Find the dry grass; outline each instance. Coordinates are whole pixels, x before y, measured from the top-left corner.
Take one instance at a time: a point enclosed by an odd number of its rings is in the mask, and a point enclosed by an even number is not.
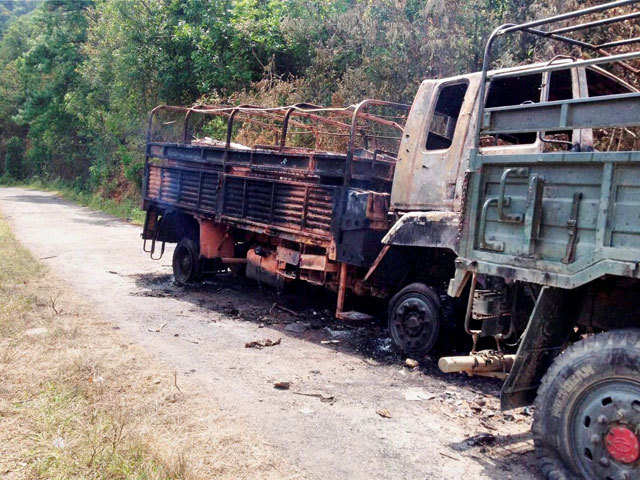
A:
[[[276,479],[303,478],[241,425],[228,419],[185,378],[178,377],[180,389],[175,389],[173,372],[149,357],[147,353],[125,342],[112,325],[97,318],[91,309],[50,275],[15,241],[6,223],[0,217],[0,479],[19,479]]]

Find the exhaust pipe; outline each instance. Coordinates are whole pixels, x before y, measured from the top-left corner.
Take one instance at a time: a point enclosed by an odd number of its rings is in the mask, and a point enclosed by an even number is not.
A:
[[[440,358],[438,365],[441,371],[445,373],[455,373],[464,372],[471,375],[476,374],[481,375],[494,372],[507,373],[511,370],[517,355],[506,355],[493,351],[487,350],[474,353],[468,356],[444,357]]]

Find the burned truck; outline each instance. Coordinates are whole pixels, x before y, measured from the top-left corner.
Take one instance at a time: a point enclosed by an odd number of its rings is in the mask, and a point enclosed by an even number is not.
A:
[[[336,317],[358,322],[371,318],[366,313],[344,308],[349,304],[348,291],[352,296],[386,298],[396,295],[398,308],[411,299],[412,287],[398,293],[398,285],[409,285],[423,276],[438,280],[438,289],[423,287],[435,318],[427,324],[416,323],[416,333],[400,345],[408,351],[429,351],[438,339],[440,300],[454,271],[454,252],[439,251],[425,252],[416,258],[411,248],[398,247],[392,251],[381,242],[394,223],[391,195],[396,178],[397,155],[410,105],[370,99],[345,108],[325,108],[307,104],[273,107],[201,105],[191,108],[162,106],[152,110],[149,125],[143,194],[147,214],[143,231],[146,249],[155,259],[163,254],[165,241],[177,243],[173,256],[175,282],[191,282],[207,274],[230,270],[279,289],[289,282],[300,281],[327,288],[337,293]],[[445,256],[448,271],[440,271],[436,264]],[[385,258],[399,257],[394,263],[385,262]]]
[[[621,0],[529,23],[502,25],[488,38],[482,72],[422,82],[411,106],[371,99],[346,108],[324,108],[306,104],[272,108],[236,106],[157,107],[150,116],[144,183],[145,247],[152,255],[162,255],[165,242],[177,243],[172,264],[177,283],[194,281],[204,274],[231,270],[276,287],[302,280],[337,292],[336,317],[351,321],[366,320],[368,314],[347,308],[353,298],[376,297],[388,302],[388,328],[396,346],[409,355],[428,354],[439,341],[466,331],[472,345],[470,355],[439,358],[441,370],[504,378],[501,399],[504,410],[534,404],[534,441],[546,479],[640,479],[640,252],[640,92],[612,72],[619,70],[634,78],[640,72],[632,65],[640,56],[632,47],[640,37],[589,42],[576,35],[596,28],[601,33],[624,21],[634,31],[638,0]],[[491,70],[492,57],[500,39],[517,33],[583,50],[587,59],[561,55],[542,63]],[[246,133],[257,125],[258,135]]]

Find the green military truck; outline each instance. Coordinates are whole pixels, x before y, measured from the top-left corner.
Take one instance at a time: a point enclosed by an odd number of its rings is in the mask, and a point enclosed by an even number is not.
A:
[[[441,370],[503,378],[502,407],[506,409],[535,404],[534,439],[545,477],[551,479],[640,479],[640,152],[638,148],[640,92],[611,72],[617,69],[637,76],[633,63],[640,55],[631,49],[640,37],[589,43],[575,35],[594,28],[601,34],[619,23],[637,33],[637,0],[623,0],[522,24],[497,27],[488,41],[482,71],[452,78],[423,81],[411,106],[371,100],[346,108],[323,108],[305,104],[271,108],[237,106],[157,107],[150,118],[143,192],[147,218],[142,235],[153,256],[157,243],[177,242],[172,262],[177,282],[193,281],[205,273],[234,269],[274,287],[298,279],[337,291],[337,317],[355,322],[368,316],[345,308],[349,295],[378,297],[388,301],[388,328],[396,346],[410,356],[423,355],[462,329],[469,334],[473,346],[470,355],[440,358]],[[560,55],[543,63],[490,70],[498,39],[515,34],[530,35],[582,49],[588,59]],[[236,141],[244,133],[235,123],[242,117],[263,131],[277,129],[268,146]],[[292,136],[316,136],[315,148],[306,140],[287,146]],[[318,149],[317,132],[333,135],[334,140]],[[197,124],[203,131],[226,134],[226,140],[215,140],[195,130]],[[167,113],[181,114],[182,122],[160,117]],[[160,138],[168,128],[173,136]],[[341,144],[347,153],[335,153]]]
[[[440,369],[503,376],[502,407],[506,409],[535,403],[533,436],[545,478],[628,480],[640,478],[640,228],[640,155],[635,127],[640,126],[640,92],[599,68],[603,65],[639,73],[629,62],[640,57],[628,47],[640,42],[638,37],[593,44],[577,39],[573,33],[625,22],[637,33],[638,11],[616,11],[614,15],[594,19],[593,14],[638,3],[619,1],[542,20],[497,28],[488,41],[481,75],[434,83],[435,99],[457,85],[466,92],[463,99],[454,100],[457,122],[468,122],[464,130],[455,129],[451,142],[464,158],[451,199],[459,220],[459,234],[449,246],[456,252],[455,274],[449,285],[449,295],[469,299],[464,327],[474,340],[471,356],[440,358]],[[510,70],[488,72],[495,40],[513,33],[530,34],[580,47],[592,56],[588,60],[560,57],[543,64]],[[404,202],[411,203],[413,190],[402,192]],[[415,160],[431,169],[428,159]],[[429,236],[416,232],[410,236],[422,239]],[[581,24],[565,22],[583,17]],[[406,143],[405,151],[416,151]],[[436,113],[440,100],[434,100]]]

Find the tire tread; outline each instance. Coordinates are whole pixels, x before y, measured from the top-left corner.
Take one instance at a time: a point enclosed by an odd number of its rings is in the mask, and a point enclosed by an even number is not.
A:
[[[637,350],[640,357],[640,328],[629,328],[599,333],[573,344],[557,357],[542,379],[535,402],[535,408],[532,431],[535,448],[540,468],[545,479],[550,480],[572,480],[580,478],[566,466],[559,453],[558,445],[549,445],[549,436],[545,429],[544,406],[555,381],[567,367],[577,362],[586,355],[594,355],[594,352],[601,352],[609,348],[629,347]]]

